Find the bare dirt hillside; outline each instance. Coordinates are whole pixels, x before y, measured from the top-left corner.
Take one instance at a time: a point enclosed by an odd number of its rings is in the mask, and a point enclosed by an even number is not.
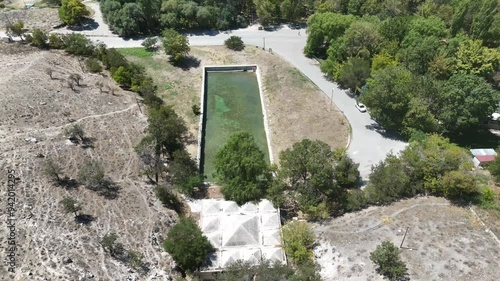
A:
[[[100,92],[94,85],[98,80],[113,86],[110,77],[83,72],[77,58],[53,51],[41,51],[24,46],[0,44],[0,171],[2,186],[0,193],[0,255],[3,259],[10,253],[7,249],[8,241],[14,240],[17,246],[15,252],[16,273],[8,275],[6,266],[0,266],[0,280],[13,280],[169,280],[171,260],[158,243],[177,219],[177,215],[161,205],[152,192],[152,188],[139,177],[138,159],[133,149],[142,136],[146,123],[146,116],[140,112],[133,93],[116,90],[116,96]],[[55,159],[64,169],[65,175],[74,179],[84,159],[93,159],[101,161],[108,176],[119,189],[116,198],[107,198],[82,186],[63,188],[50,183],[41,173],[42,166],[48,157]],[[146,275],[140,275],[125,264],[112,258],[99,244],[100,238],[107,233],[115,231],[126,249],[138,251],[143,254],[150,270]],[[58,202],[66,196],[71,196],[79,200],[83,206],[81,213],[95,219],[87,225],[75,222],[73,214],[64,214]],[[81,125],[92,142],[93,147],[85,148],[70,142],[64,134],[65,128],[76,123]],[[13,209],[7,209],[7,199],[14,193],[7,193],[8,171],[14,171],[16,178]],[[66,84],[67,77],[73,73],[80,74],[83,79],[73,92]],[[15,231],[6,227],[6,221],[13,211]],[[44,71],[48,68],[54,70],[53,79]]]
[[[456,206],[444,198],[422,197],[405,200],[381,207],[371,207],[361,211],[347,214],[314,227],[321,241],[314,254],[322,267],[322,274],[326,280],[385,280],[375,270],[375,266],[369,258],[370,253],[384,240],[392,241],[398,248],[408,227],[408,232],[401,250],[401,258],[407,264],[410,280],[446,280],[469,281],[473,280],[490,281],[500,280],[500,243],[476,215],[467,208]]]

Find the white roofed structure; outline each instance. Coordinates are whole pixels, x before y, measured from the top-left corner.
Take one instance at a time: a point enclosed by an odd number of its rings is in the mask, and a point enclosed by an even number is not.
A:
[[[239,207],[235,202],[218,199],[204,199],[188,202],[192,211],[199,211],[199,225],[203,233],[208,239],[216,251],[210,255],[201,271],[209,275],[203,276],[210,278],[210,273],[222,271],[232,263],[241,260],[255,264],[259,263],[262,259],[267,259],[273,262],[287,263],[284,251],[282,247],[281,232],[281,223],[279,213],[270,201],[263,200],[257,204],[253,203],[247,203]]]

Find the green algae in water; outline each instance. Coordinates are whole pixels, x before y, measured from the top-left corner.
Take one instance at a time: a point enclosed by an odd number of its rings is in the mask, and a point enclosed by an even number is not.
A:
[[[255,73],[251,72],[207,72],[206,78],[207,82],[206,105],[205,145],[203,150],[204,158],[203,166],[207,181],[213,182],[214,180],[212,175],[215,171],[214,163],[216,153],[227,141],[232,134],[241,131],[247,131],[253,136],[258,146],[264,153],[267,161],[269,162],[269,156],[260,97],[257,78]]]

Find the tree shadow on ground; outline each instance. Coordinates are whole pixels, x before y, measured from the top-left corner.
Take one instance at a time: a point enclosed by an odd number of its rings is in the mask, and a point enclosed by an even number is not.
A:
[[[86,225],[90,225],[96,218],[91,215],[85,214],[80,214],[75,217],[75,222],[81,224]]]
[[[65,176],[65,177],[59,180],[57,184],[62,187],[68,190],[75,189],[78,187],[78,182],[74,179],[72,179],[67,176]]]
[[[368,129],[374,131],[378,133],[385,138],[388,139],[399,141],[405,141],[405,139],[398,133],[394,131],[389,131],[385,129],[379,124],[375,122],[371,123],[371,124],[364,126]]]
[[[173,65],[180,68],[185,71],[189,70],[192,68],[196,68],[200,66],[200,60],[197,58],[193,56],[186,56],[181,60],[177,62],[176,61]]]
[[[485,128],[479,128],[478,130],[474,130],[461,134],[451,134],[446,136],[451,139],[450,141],[455,143],[462,147],[471,148],[495,148],[499,147],[500,137],[494,134]]]
[[[89,137],[85,137],[82,141],[82,148],[86,149],[88,148],[92,148],[92,149],[94,148],[94,144],[95,138]]]
[[[119,186],[114,182],[110,179],[106,179],[105,182],[99,192],[99,195],[103,196],[105,198],[110,200],[115,199],[119,196],[120,190]]]
[[[215,36],[221,33],[220,32],[219,30],[212,30],[214,29],[208,30],[200,30],[196,29],[194,30],[190,30],[184,33],[184,35],[193,36]]]
[[[88,31],[97,29],[99,26],[99,24],[93,19],[89,18],[85,18],[81,24],[79,25],[71,26],[67,29],[69,29],[73,31]]]

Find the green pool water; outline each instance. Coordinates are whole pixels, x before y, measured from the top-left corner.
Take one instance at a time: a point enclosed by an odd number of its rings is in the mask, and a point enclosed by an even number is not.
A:
[[[206,181],[213,182],[214,179],[212,175],[215,171],[214,165],[216,153],[227,141],[233,133],[241,131],[247,131],[253,136],[258,146],[264,153],[267,161],[269,162],[268,150],[262,110],[257,78],[255,73],[251,72],[207,72],[206,77],[207,84],[205,101],[206,105],[205,115],[204,146],[202,152],[203,164],[202,162],[203,171],[206,176]]]

